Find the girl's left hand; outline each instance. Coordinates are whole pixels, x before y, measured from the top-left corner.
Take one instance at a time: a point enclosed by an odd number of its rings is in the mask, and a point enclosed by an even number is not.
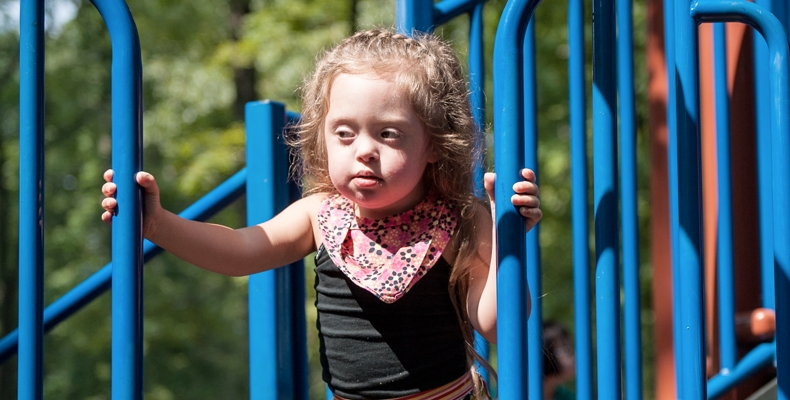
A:
[[[536,174],[530,169],[525,168],[521,170],[521,174],[524,180],[517,182],[513,185],[513,191],[516,193],[511,196],[511,202],[517,209],[520,215],[524,217],[526,221],[526,230],[528,231],[538,223],[542,217],[542,211],[540,210],[539,189],[536,183]],[[492,214],[494,211],[494,183],[496,176],[494,173],[485,173],[484,185],[492,204]]]

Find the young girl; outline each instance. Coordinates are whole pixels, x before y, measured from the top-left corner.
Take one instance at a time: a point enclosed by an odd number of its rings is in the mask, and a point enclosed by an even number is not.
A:
[[[144,190],[144,237],[198,267],[228,275],[249,275],[288,264],[316,251],[316,300],[323,378],[338,399],[460,399],[485,395],[472,369],[474,357],[472,327],[490,342],[496,341],[496,263],[492,217],[484,202],[474,197],[473,167],[478,153],[464,73],[452,49],[433,35],[420,35],[412,38],[380,29],[357,33],[323,55],[303,88],[303,118],[290,142],[298,158],[296,173],[301,179],[305,195],[274,218],[257,226],[237,229],[182,219],[160,207],[159,192],[153,176],[142,171],[135,178]],[[541,219],[534,172],[524,169],[524,180],[514,184],[511,202],[525,218],[527,231]],[[111,170],[105,176],[102,220],[109,223],[117,204]],[[485,175],[484,184],[493,208],[494,174]]]

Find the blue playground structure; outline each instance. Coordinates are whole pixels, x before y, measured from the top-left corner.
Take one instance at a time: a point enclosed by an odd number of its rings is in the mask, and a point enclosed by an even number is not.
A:
[[[787,32],[790,13],[780,0],[664,0],[667,67],[669,74],[669,184],[674,288],[674,335],[678,399],[716,398],[765,365],[776,365],[778,399],[790,400],[790,91]],[[578,399],[641,399],[643,395],[637,211],[632,0],[592,0],[592,10],[585,10],[584,0],[568,0],[569,83],[574,265],[576,386]],[[142,68],[137,30],[123,0],[92,0],[106,22],[112,43],[112,160],[119,203],[124,204],[112,226],[112,262],[46,308],[43,303],[43,95],[44,0],[21,1],[20,98],[19,328],[0,340],[0,363],[18,352],[19,400],[42,399],[42,335],[112,286],[112,399],[142,399],[142,264],[162,251],[141,237],[141,193],[133,177],[142,167]],[[729,157],[719,157],[720,326],[722,371],[707,380],[703,275],[698,24],[716,23],[716,85],[726,85],[723,22],[741,22],[756,29],[755,65],[760,173],[760,227],[773,227],[760,242],[767,243],[759,273],[763,278],[763,306],[775,310],[776,332],[773,342],[760,344],[740,359],[735,351],[734,288],[731,257],[721,250],[732,244]],[[496,218],[499,241],[498,318],[498,397],[505,400],[540,399],[543,395],[541,283],[539,228],[523,235],[520,217],[512,207],[498,207]],[[250,393],[252,399],[307,399],[307,381],[303,270],[300,263],[249,277]],[[540,0],[510,0],[501,15],[494,50],[494,157],[498,192],[511,188],[521,166],[536,169],[538,152],[534,13]],[[205,220],[246,193],[248,224],[256,224],[271,218],[300,194],[287,183],[288,157],[281,136],[286,124],[300,117],[273,100],[246,104],[247,154],[254,154],[243,169],[181,213],[186,219]],[[484,124],[482,27],[484,0],[396,0],[397,28],[403,32],[426,31],[464,14],[470,18],[469,71],[476,122]],[[595,263],[589,261],[587,114],[584,26],[591,23],[593,33],[592,126]],[[723,117],[717,125],[719,153],[729,155],[729,125]],[[728,91],[717,90],[717,116],[728,116]],[[527,284],[531,290],[532,314],[527,317]],[[480,340],[478,348],[487,353],[485,344]],[[594,295],[596,309],[588,312]]]

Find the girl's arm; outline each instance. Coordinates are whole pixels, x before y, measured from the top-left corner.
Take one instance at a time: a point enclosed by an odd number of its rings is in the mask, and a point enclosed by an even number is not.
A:
[[[494,185],[495,175],[487,172],[484,183],[491,202],[491,215],[481,205],[476,213],[476,223],[479,234],[478,254],[470,270],[470,276],[469,291],[467,299],[467,308],[470,320],[474,328],[490,343],[496,343],[496,330],[497,314],[496,299],[497,295],[496,288],[497,271],[498,267],[496,249],[495,208]],[[521,173],[525,180],[516,183],[513,187],[514,193],[511,198],[511,203],[519,209],[519,213],[525,218],[527,232],[536,225],[542,216],[534,172],[525,168]],[[527,292],[528,312],[531,308],[531,297]]]
[[[141,172],[135,178],[144,190],[143,233],[145,237],[161,247],[190,263],[205,269],[227,275],[237,276],[253,274],[288,264],[304,257],[314,250],[315,242],[312,227],[315,213],[321,201],[320,194],[298,200],[272,219],[255,226],[235,230],[224,226],[184,219],[162,208],[159,202],[159,189],[152,174]],[[112,182],[112,170],[104,174],[106,182],[101,190],[107,197],[101,202],[105,211],[101,218],[109,224],[118,202],[112,196],[116,188]]]

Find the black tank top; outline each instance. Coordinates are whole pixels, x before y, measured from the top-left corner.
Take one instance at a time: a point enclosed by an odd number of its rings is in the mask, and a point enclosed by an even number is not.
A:
[[[338,269],[322,246],[316,254],[315,280],[317,317],[320,345],[320,359],[323,369],[323,379],[336,395],[350,399],[383,399],[409,395],[444,385],[460,377],[467,372],[465,346],[455,310],[451,302],[448,285],[451,267],[442,257],[402,298],[391,304],[385,303],[366,290],[356,285]]]

